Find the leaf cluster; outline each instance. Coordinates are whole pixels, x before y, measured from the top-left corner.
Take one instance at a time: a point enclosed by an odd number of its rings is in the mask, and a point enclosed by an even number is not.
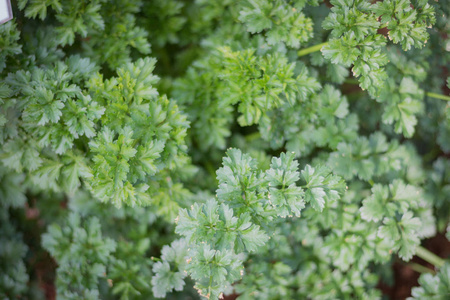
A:
[[[179,299],[216,298],[232,294],[242,299],[381,299],[380,280],[389,283],[393,280],[391,264],[427,253],[421,245],[424,239],[449,230],[449,190],[450,109],[446,101],[449,87],[448,68],[449,5],[444,1],[408,0],[334,0],[322,3],[316,0],[207,0],[125,1],[12,0],[15,19],[0,25],[0,299],[43,299],[42,284],[54,285],[59,299]],[[413,298],[445,298],[448,266],[434,256],[438,274],[421,276],[419,287],[412,290]]]

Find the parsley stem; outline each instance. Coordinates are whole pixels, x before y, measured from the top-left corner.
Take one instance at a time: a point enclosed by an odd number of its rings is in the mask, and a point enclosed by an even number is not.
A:
[[[311,53],[316,52],[322,49],[322,47],[328,44],[328,42],[323,43],[319,44],[303,49],[298,51],[298,57],[304,56]]]
[[[429,97],[443,100],[450,101],[450,97],[448,96],[443,95],[435,93],[429,92],[428,92],[425,94]]]
[[[433,253],[421,246],[418,246],[416,249],[416,255],[436,267],[441,268],[444,264],[444,260],[435,254]]]
[[[443,95],[436,93],[430,92],[426,92],[426,94],[427,96],[432,98],[439,99],[447,101],[450,101],[450,96]],[[355,79],[354,79],[348,78],[350,79],[346,79],[344,82],[348,84],[359,84],[359,82]]]
[[[415,271],[419,273],[428,273],[435,274],[435,272],[431,269],[422,265],[421,265],[417,263],[408,263],[407,266],[408,266]]]

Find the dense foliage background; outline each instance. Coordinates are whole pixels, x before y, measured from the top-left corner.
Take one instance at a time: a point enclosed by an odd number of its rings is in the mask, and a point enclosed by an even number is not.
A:
[[[241,299],[359,299],[404,298],[411,293],[395,294],[395,287],[405,284],[397,270],[413,270],[413,277],[412,299],[447,299],[450,294],[450,264],[431,251],[448,259],[450,202],[450,78],[450,4],[448,0],[333,0],[329,1],[309,0],[13,0],[14,19],[0,25],[0,299],[183,299],[234,297]],[[422,241],[433,236],[440,247]]]

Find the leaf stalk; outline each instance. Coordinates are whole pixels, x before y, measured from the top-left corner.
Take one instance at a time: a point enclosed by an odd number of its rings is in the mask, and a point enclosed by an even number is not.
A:
[[[427,96],[431,98],[439,99],[441,100],[450,101],[450,96],[448,96],[436,93],[430,92],[426,92],[426,96]],[[345,80],[344,83],[351,84],[359,84],[358,80],[350,78],[349,78]]]
[[[309,54],[312,53],[316,52],[320,50],[329,43],[327,42],[319,44],[303,49],[298,51],[298,57],[301,57]]]
[[[444,264],[445,263],[443,259],[421,246],[418,246],[416,249],[416,255],[436,267],[441,268]]]
[[[425,94],[429,97],[443,100],[448,101],[450,101],[450,96],[447,96],[435,93],[429,92],[428,92]]]
[[[431,269],[419,264],[415,263],[408,263],[407,266],[408,266],[415,271],[422,274],[422,273],[426,273],[435,274],[436,272]]]

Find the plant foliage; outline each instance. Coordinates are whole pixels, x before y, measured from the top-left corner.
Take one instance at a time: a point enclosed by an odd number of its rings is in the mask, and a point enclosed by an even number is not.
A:
[[[416,255],[434,264],[436,274],[422,274],[409,299],[446,299],[449,292],[449,261],[426,251],[424,238],[449,236],[450,188],[449,28],[449,0],[330,0],[193,0],[79,0],[12,0],[14,19],[0,25],[0,299],[42,299],[56,293],[58,299],[218,299],[230,295],[239,299],[382,299],[381,283],[394,284],[392,265],[400,260],[405,265]]]

